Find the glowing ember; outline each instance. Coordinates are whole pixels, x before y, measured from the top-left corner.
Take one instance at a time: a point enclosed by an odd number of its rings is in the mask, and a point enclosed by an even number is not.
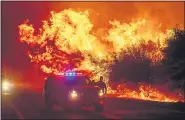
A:
[[[51,18],[47,21],[43,21],[43,26],[39,30],[35,30],[35,28],[30,24],[28,20],[24,23],[19,26],[19,33],[21,42],[25,42],[29,45],[31,49],[28,53],[31,62],[37,63],[42,71],[46,73],[58,74],[64,71],[70,67],[76,70],[87,70],[97,76],[92,76],[92,79],[97,80],[101,74],[105,77],[105,82],[108,83],[108,78],[110,70],[109,68],[114,62],[115,55],[118,60],[123,50],[128,54],[134,54],[128,50],[133,46],[137,47],[139,51],[143,51],[144,55],[151,60],[154,64],[160,61],[163,57],[162,51],[166,46],[165,38],[173,35],[173,30],[166,30],[166,34],[160,31],[160,25],[161,24],[157,25],[148,20],[144,19],[136,22],[126,23],[122,23],[119,21],[109,21],[112,26],[110,29],[102,29],[97,31],[93,31],[93,25],[90,21],[88,17],[89,14],[88,11],[82,12],[77,12],[73,10],[67,9],[69,10],[64,10],[58,13],[51,12]],[[173,102],[179,100],[168,98],[163,94],[159,92],[155,89],[150,87],[140,86],[139,90],[140,92],[131,90],[126,88],[122,90],[124,90],[126,94],[122,94],[121,96],[142,99],[162,101],[168,101]],[[147,97],[144,95],[147,90],[151,94]],[[113,93],[109,87],[109,92]],[[153,95],[158,98],[152,98]]]

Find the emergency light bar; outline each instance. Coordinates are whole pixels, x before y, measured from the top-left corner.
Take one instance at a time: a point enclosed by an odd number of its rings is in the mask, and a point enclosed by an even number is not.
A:
[[[72,71],[68,72],[63,72],[58,74],[58,75],[65,76],[82,76],[82,73],[77,72],[79,73],[77,73]]]

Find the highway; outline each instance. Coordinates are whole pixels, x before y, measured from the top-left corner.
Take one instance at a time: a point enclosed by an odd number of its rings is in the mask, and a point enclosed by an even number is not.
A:
[[[41,92],[31,89],[23,89],[25,90],[20,90],[11,98],[7,98],[11,96],[5,95],[7,96],[3,95],[2,104],[2,119],[113,119],[134,120],[146,120],[153,119],[157,120],[161,119],[161,120],[165,119],[170,120],[168,119],[179,120],[185,120],[185,112],[181,110],[172,109],[171,104],[172,103],[164,103],[152,102],[137,100],[133,100],[114,98],[109,98],[111,97],[106,98],[105,105],[105,110],[101,113],[96,113],[91,110],[92,109],[86,108],[82,110],[70,111],[71,112],[64,111],[59,108],[55,107],[52,112],[46,112],[44,109],[44,100],[43,100]]]

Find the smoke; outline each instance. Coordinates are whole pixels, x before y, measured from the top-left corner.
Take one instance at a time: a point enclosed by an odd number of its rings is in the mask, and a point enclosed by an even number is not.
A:
[[[51,9],[56,11],[60,11],[64,9],[72,8],[78,10],[89,10],[90,12],[90,16],[89,16],[91,21],[95,27],[95,29],[108,27],[109,25],[108,21],[111,20],[120,20],[124,22],[128,22],[144,18],[148,19],[153,20],[158,24],[162,23],[162,28],[163,30],[171,28],[172,28],[177,24],[182,26],[180,27],[184,27],[184,3],[182,2],[62,2],[58,3],[52,2],[53,3],[49,5]]]
[[[178,25],[182,27],[183,29],[184,25],[184,3],[182,2],[139,2],[134,4],[138,11],[137,17],[143,16],[147,18],[153,19],[157,23],[162,23],[162,30],[168,29],[170,28],[174,28],[175,25]]]

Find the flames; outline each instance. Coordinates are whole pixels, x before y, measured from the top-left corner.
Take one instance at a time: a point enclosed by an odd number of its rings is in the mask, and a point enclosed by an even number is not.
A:
[[[145,84],[140,83],[139,86],[134,88],[130,89],[129,85],[125,84],[122,84],[117,87],[117,91],[116,94],[118,95],[115,95],[119,97],[130,98],[146,100],[156,101],[165,102],[183,102],[183,94],[179,91],[175,91],[174,93],[170,93],[170,91],[166,92],[168,93],[162,92],[156,88],[158,88],[159,87],[154,88],[153,86]],[[165,86],[164,84],[163,86]]]
[[[97,76],[92,76],[92,79],[97,80],[101,74],[106,78],[104,82],[108,83],[109,73],[111,72],[110,67],[114,63],[115,57],[119,60],[121,55],[123,51],[127,54],[134,55],[130,49],[134,46],[136,49],[136,51],[142,51],[145,57],[149,58],[152,62],[152,64],[156,64],[162,60],[163,56],[162,50],[167,47],[165,39],[166,37],[173,36],[173,30],[166,30],[166,32],[161,32],[160,29],[161,24],[157,24],[150,20],[142,19],[137,21],[133,21],[129,23],[123,23],[120,21],[109,21],[111,28],[102,28],[95,31],[91,22],[89,18],[89,11],[76,11],[71,9],[67,9],[57,13],[52,11],[51,14],[51,18],[48,20],[42,21],[43,24],[41,28],[35,30],[34,25],[29,23],[29,20],[27,20],[22,24],[18,26],[19,28],[20,41],[27,43],[30,48],[28,55],[32,63],[37,63],[42,71],[49,74],[58,74],[68,69],[69,67],[75,70],[87,70]],[[127,94],[127,95],[123,97],[132,97],[136,98],[149,99],[146,97],[144,97],[145,91],[141,85],[140,92],[125,89]],[[152,88],[149,87],[147,90],[152,90],[154,95],[156,93],[158,97],[164,96]],[[176,101],[167,98],[165,97],[164,101]],[[109,93],[111,90],[109,87]],[[151,97],[149,100],[153,100]]]

